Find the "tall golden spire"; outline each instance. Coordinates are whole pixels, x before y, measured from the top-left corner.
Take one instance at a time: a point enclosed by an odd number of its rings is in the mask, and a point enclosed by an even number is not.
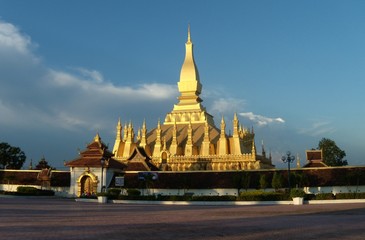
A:
[[[188,38],[186,43],[185,44],[186,51],[185,56],[184,62],[182,66],[180,76],[180,80],[178,84],[179,92],[180,92],[182,96],[189,92],[190,94],[194,94],[197,98],[201,91],[201,87],[202,87],[200,83],[199,73],[196,65],[194,60],[193,47],[193,42],[192,44],[191,39],[190,24],[188,27]]]
[[[188,24],[188,38],[187,43],[191,43],[191,39],[190,28],[190,24]]]
[[[174,124],[174,118],[177,124],[188,124],[190,120],[193,124],[198,123],[203,123],[207,121],[212,125],[214,125],[213,118],[210,114],[206,113],[206,109],[201,104],[202,100],[199,96],[202,90],[202,83],[201,85],[198,69],[195,63],[193,51],[193,44],[191,40],[191,36],[190,25],[188,25],[187,40],[185,44],[185,58],[181,68],[180,77],[178,84],[178,88],[180,95],[178,98],[179,102],[175,104],[172,112],[167,114],[165,120],[164,124]]]

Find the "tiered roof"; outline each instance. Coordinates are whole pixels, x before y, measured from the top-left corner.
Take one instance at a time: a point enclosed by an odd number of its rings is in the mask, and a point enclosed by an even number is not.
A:
[[[71,167],[101,167],[101,159],[105,159],[103,168],[104,167],[115,168],[121,169],[126,168],[124,164],[112,158],[113,154],[109,151],[107,146],[102,142],[100,137],[97,133],[93,141],[88,145],[86,150],[80,152],[80,156],[74,160],[71,161],[66,163],[65,165]]]

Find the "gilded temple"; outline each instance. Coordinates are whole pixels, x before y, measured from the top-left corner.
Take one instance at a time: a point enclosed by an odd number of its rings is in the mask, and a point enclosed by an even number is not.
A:
[[[228,134],[226,130],[226,123],[224,117],[221,118],[219,129],[215,124],[212,115],[208,113],[203,105],[200,96],[202,89],[198,69],[194,60],[193,47],[189,28],[187,37],[185,58],[181,70],[178,85],[179,94],[178,103],[174,105],[172,111],[167,113],[163,123],[159,120],[156,128],[148,131],[146,127],[146,121],[144,121],[142,127],[137,132],[136,137],[132,122],[122,125],[120,120],[117,122],[115,143],[112,151],[115,159],[127,165],[132,159],[137,148],[140,157],[142,155],[160,171],[196,171],[213,170],[218,171],[273,168],[271,157],[267,157],[262,147],[262,154],[258,156],[255,144],[255,135],[253,131],[243,127],[239,122],[237,114],[234,114],[232,125],[232,134]]]

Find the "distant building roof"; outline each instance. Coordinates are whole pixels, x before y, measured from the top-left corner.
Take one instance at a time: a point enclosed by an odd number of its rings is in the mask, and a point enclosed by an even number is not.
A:
[[[323,161],[323,155],[322,150],[307,150],[306,153],[307,163],[302,167],[304,168],[315,167],[313,168],[324,167],[329,167]]]

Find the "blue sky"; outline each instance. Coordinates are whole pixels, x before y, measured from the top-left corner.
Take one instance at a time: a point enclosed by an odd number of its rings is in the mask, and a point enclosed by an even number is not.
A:
[[[115,127],[119,116],[123,122],[132,121],[136,129],[146,120],[149,129],[155,128],[159,118],[163,119],[177,101],[177,83],[184,56],[187,27],[190,22],[195,58],[203,87],[203,104],[214,117],[217,126],[223,114],[229,128],[234,112],[238,112],[240,122],[247,127],[254,127],[257,147],[263,140],[267,151],[272,151],[274,164],[281,168],[286,167],[279,159],[288,149],[299,156],[304,164],[305,150],[317,147],[319,140],[324,137],[334,140],[341,149],[346,150],[349,165],[364,165],[365,121],[364,105],[365,101],[365,1],[359,1],[129,1],[34,1],[0,0],[0,140],[22,148],[27,156],[26,168],[31,158],[35,164],[43,155],[56,169],[64,169],[63,162],[77,157],[78,149],[84,149],[98,131],[103,141],[113,147],[115,136]]]

